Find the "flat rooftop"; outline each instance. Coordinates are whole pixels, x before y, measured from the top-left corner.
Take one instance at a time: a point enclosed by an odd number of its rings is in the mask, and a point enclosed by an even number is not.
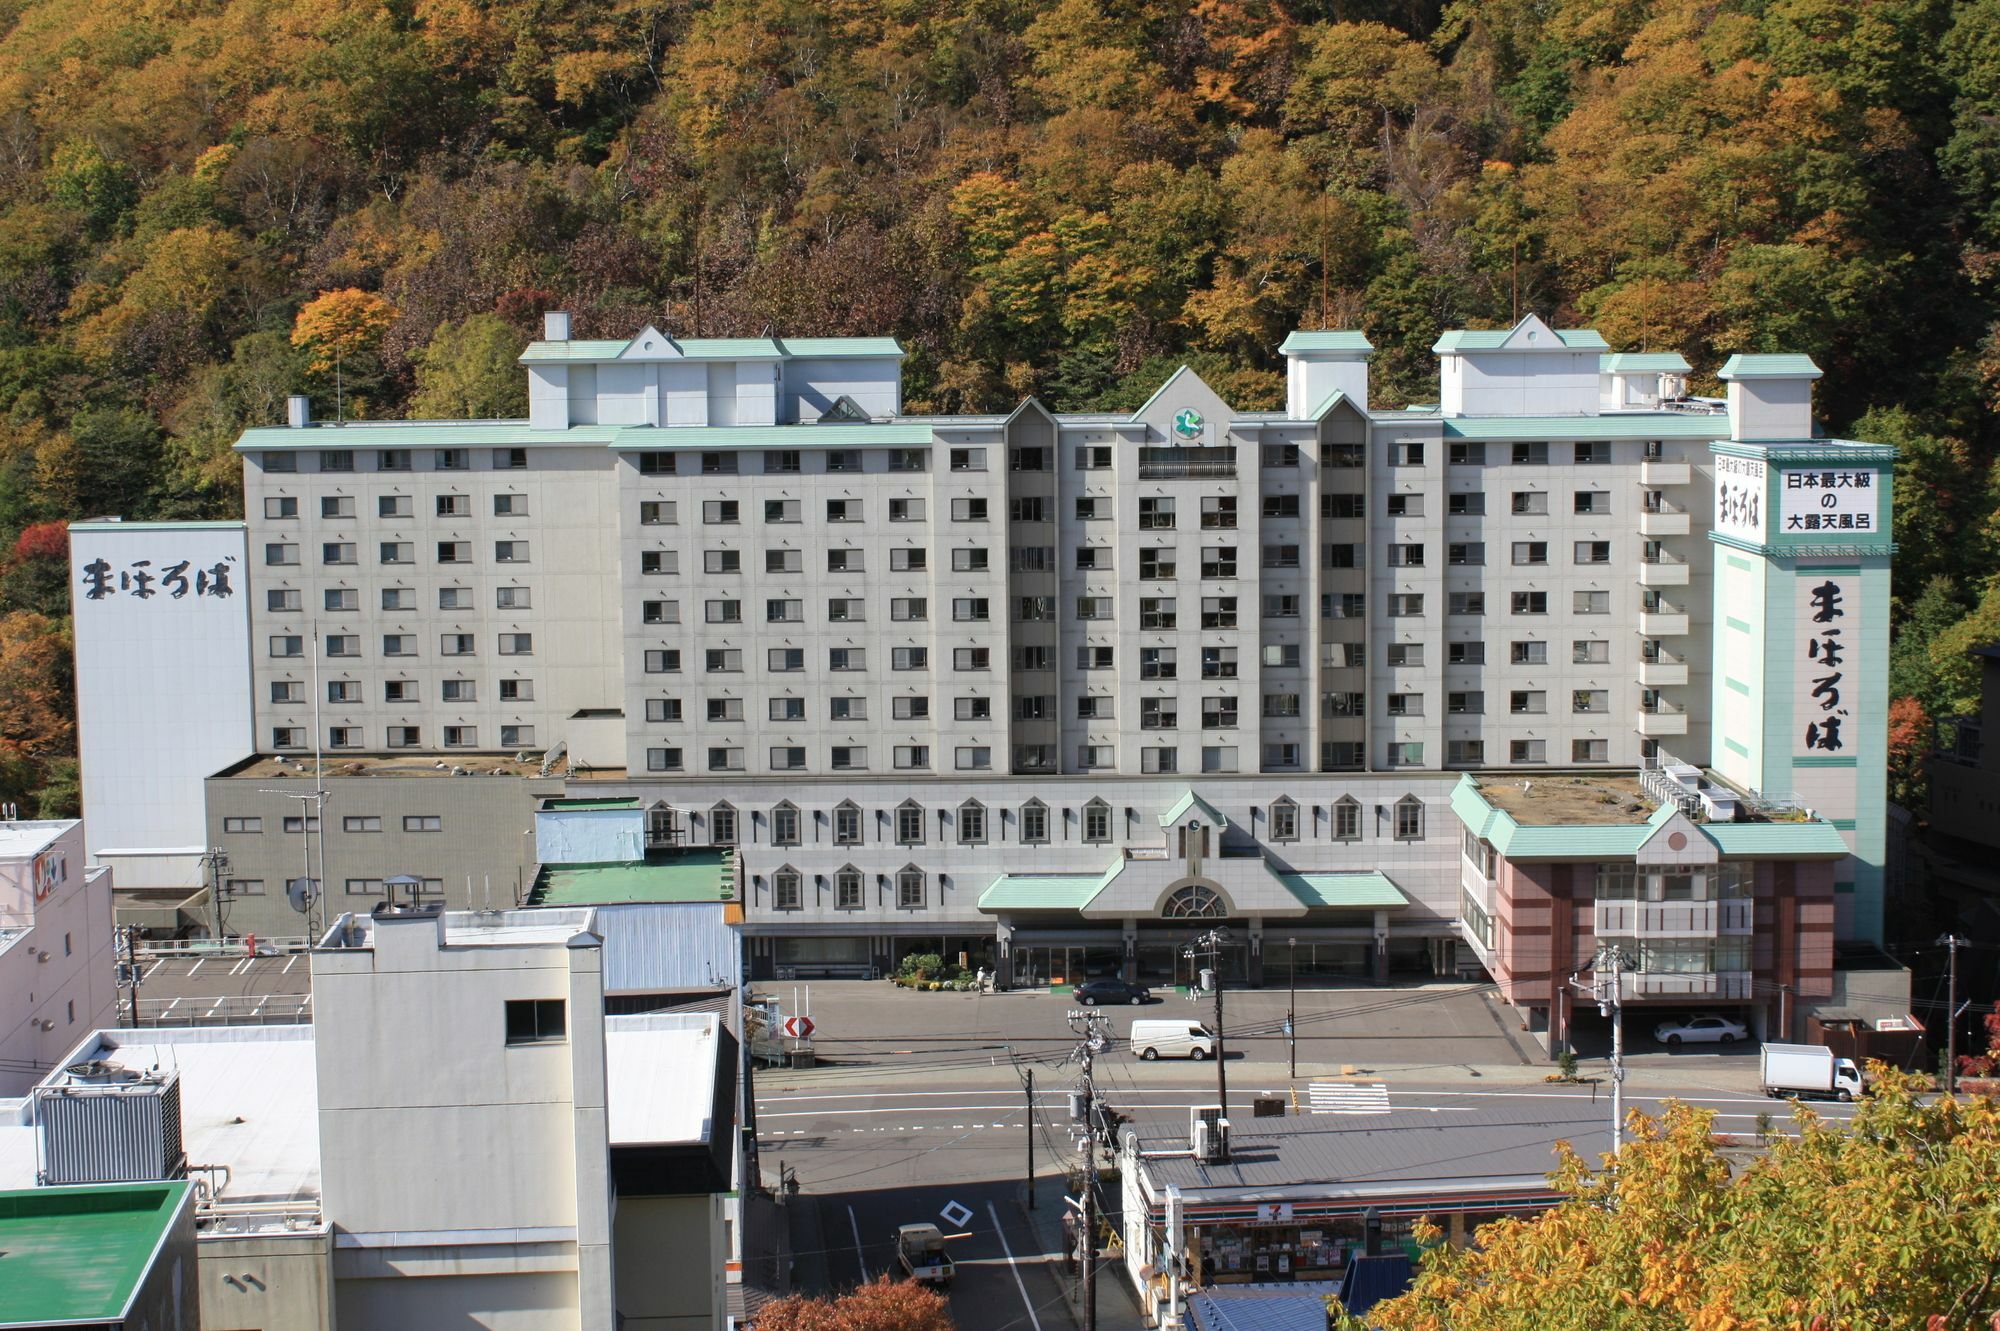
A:
[[[189,1182],[171,1182],[30,1189],[0,1192],[0,1327],[117,1321],[123,1317],[186,1200]]]
[[[733,851],[725,848],[689,848],[649,852],[642,862],[543,865],[529,897],[530,906],[578,906],[636,903],[665,904],[726,903],[737,900]]]
[[[0,822],[0,860],[22,859],[35,855],[59,838],[66,829],[73,825],[75,820],[19,820]]]
[[[447,777],[458,775],[534,777],[539,774],[540,754],[530,763],[515,761],[511,755],[454,753],[449,755],[425,754],[357,754],[345,752],[323,758],[323,773],[330,778],[389,776],[404,777]],[[310,779],[315,771],[312,755],[255,755],[217,773],[221,777],[258,780]]]
[[[606,1063],[609,1143],[614,1146],[707,1143],[711,1138],[721,1018],[712,1013],[653,1013],[606,1017]]]
[[[443,912],[443,945],[447,948],[525,946],[563,946],[580,933],[594,929],[595,913],[586,908]],[[383,923],[372,912],[343,915],[330,927],[319,946],[330,951],[373,949],[376,929]],[[441,911],[435,904],[383,913],[383,919],[396,921],[404,928],[433,927]]]
[[[1523,825],[1596,825],[1644,823],[1660,805],[1644,791],[1636,776],[1594,773],[1587,775],[1540,774],[1531,777],[1480,780],[1477,792],[1492,806],[1503,811]]]
[[[1574,1097],[1549,1095],[1515,1107],[1452,1112],[1415,1108],[1366,1117],[1305,1115],[1252,1119],[1247,1098],[1232,1105],[1231,1157],[1226,1163],[1205,1166],[1190,1155],[1185,1134],[1147,1134],[1140,1139],[1141,1152],[1179,1152],[1144,1161],[1152,1196],[1159,1197],[1166,1186],[1209,1193],[1253,1192],[1275,1198],[1419,1196],[1426,1192],[1485,1187],[1536,1188],[1557,1165],[1556,1144],[1566,1140],[1588,1159],[1609,1148],[1609,1106]]]

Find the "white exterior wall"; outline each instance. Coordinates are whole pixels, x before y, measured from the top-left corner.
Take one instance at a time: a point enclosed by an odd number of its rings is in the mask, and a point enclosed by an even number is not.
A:
[[[1368,361],[1364,355],[1343,355],[1336,353],[1296,353],[1287,356],[1287,415],[1296,420],[1304,420],[1335,390],[1341,391],[1355,404],[1365,409],[1368,401]]]
[[[813,423],[843,395],[850,397],[872,417],[892,417],[900,414],[900,361],[888,358],[812,358],[796,358],[785,362],[778,416],[779,423]]]
[[[150,524],[78,523],[70,529],[79,749],[86,834],[90,851],[198,849],[206,844],[201,781],[251,749],[249,604],[253,596],[242,523]],[[219,596],[213,572],[219,565],[226,574],[228,594]],[[140,879],[127,887],[156,885]]]
[[[1447,415],[1485,416],[1596,415],[1599,407],[1598,351],[1565,349],[1466,351],[1441,355],[1442,411]]]
[[[25,1095],[86,1033],[115,1023],[117,1011],[111,872],[102,868],[87,870],[83,824],[74,820],[0,823],[0,1098]]]
[[[1727,407],[1731,439],[1749,441],[1806,441],[1812,438],[1812,378],[1802,377],[1781,379],[1737,379],[1727,384]]]

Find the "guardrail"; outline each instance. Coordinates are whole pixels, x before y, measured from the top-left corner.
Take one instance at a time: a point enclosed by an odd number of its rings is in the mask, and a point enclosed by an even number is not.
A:
[[[306,936],[268,938],[258,935],[231,938],[219,941],[211,939],[187,940],[143,940],[135,945],[135,954],[141,959],[151,960],[172,958],[239,957],[250,955],[253,937],[256,955],[281,955],[309,951],[314,942]]]
[[[284,1024],[311,1022],[311,996],[308,992],[267,995],[242,995],[195,998],[150,999],[141,994],[137,1026],[189,1025],[204,1026]],[[130,1007],[121,1004],[121,1015],[130,1023]]]

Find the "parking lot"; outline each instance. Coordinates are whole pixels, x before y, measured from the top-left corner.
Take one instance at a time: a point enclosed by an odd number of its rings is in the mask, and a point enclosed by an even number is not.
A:
[[[232,1022],[297,1022],[310,1020],[310,963],[307,954],[300,952],[269,956],[248,956],[239,952],[200,956],[141,956],[138,992],[140,1024]],[[120,1005],[123,1013],[129,995],[121,988]]]

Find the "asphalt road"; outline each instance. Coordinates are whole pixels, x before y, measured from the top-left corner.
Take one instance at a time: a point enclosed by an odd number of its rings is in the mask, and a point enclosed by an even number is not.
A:
[[[142,960],[139,990],[141,1016],[145,1022],[310,1021],[310,958],[304,953],[251,957],[239,952],[200,957],[158,957]],[[126,991],[120,990],[121,1011]]]

